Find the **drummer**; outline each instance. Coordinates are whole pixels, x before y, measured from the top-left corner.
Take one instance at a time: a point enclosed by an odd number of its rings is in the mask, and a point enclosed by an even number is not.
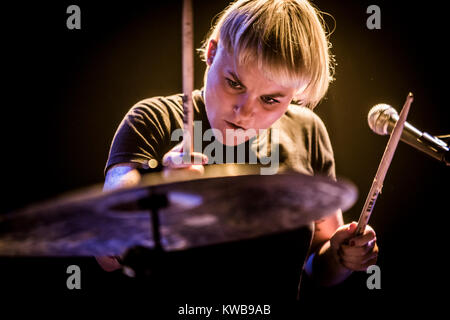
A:
[[[320,13],[307,0],[239,0],[224,10],[205,40],[200,52],[206,64],[203,88],[192,93],[195,125],[197,130],[201,126],[202,138],[207,130],[213,132],[212,138],[195,147],[193,164],[179,164],[183,153],[180,141],[174,141],[172,132],[183,127],[182,94],[150,98],[139,102],[130,109],[116,131],[111,147],[105,170],[106,176],[104,189],[108,190],[136,185],[140,181],[141,173],[151,169],[163,169],[167,175],[196,174],[201,175],[206,164],[217,163],[217,155],[204,151],[214,142],[216,150],[233,151],[247,162],[253,154],[259,159],[263,158],[260,152],[265,146],[270,154],[276,154],[276,158],[271,158],[278,171],[291,170],[311,175],[325,175],[335,179],[335,163],[328,133],[323,123],[313,110],[325,95],[333,75],[334,66],[327,34]],[[368,225],[361,236],[353,236],[357,223],[344,224],[341,209],[321,221],[316,221],[310,249],[305,265],[305,271],[318,284],[328,286],[338,284],[347,278],[352,272],[365,270],[377,261],[378,250],[375,231]],[[104,269],[110,271],[120,267],[116,260],[104,257],[98,259]],[[224,156],[223,162],[233,162],[237,159]]]

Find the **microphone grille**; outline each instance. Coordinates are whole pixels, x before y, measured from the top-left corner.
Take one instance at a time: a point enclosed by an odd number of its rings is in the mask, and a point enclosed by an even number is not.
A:
[[[368,124],[372,131],[380,135],[385,135],[389,134],[388,129],[388,124],[390,119],[392,115],[398,115],[397,111],[389,105],[385,104],[378,104],[371,108],[368,114]]]

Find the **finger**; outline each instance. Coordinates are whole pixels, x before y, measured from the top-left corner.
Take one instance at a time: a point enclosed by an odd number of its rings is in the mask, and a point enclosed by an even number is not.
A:
[[[168,151],[164,157],[167,157],[165,156],[173,153],[182,153],[183,151],[183,143],[181,143],[183,142],[179,143],[173,147],[173,148]]]
[[[171,168],[186,168],[194,164],[207,164],[208,160],[207,156],[201,153],[196,152],[192,152],[188,158],[187,154],[179,152],[168,152],[163,158],[163,166]]]
[[[349,243],[350,246],[364,246],[368,244],[368,243],[372,241],[372,242],[376,241],[376,236],[374,231],[372,230],[371,230],[366,233],[362,235],[355,237],[350,238],[348,243]]]
[[[375,259],[369,261],[365,263],[360,265],[361,264],[347,264],[346,267],[354,271],[366,271],[368,267],[372,266],[370,265],[375,265],[377,261],[376,257]]]
[[[356,222],[352,222],[352,223],[345,225],[342,226],[338,228],[332,237],[331,245],[335,248],[337,249],[340,245],[348,241],[349,237],[350,239],[354,233],[356,229],[357,224]]]
[[[347,260],[341,259],[340,258],[340,263],[345,267],[348,269],[355,271],[366,271],[369,266],[376,264],[377,258],[378,257],[374,257],[372,258],[362,262],[355,262]]]
[[[198,165],[204,165],[208,163],[208,157],[202,153],[194,152],[192,152],[191,155],[191,160],[193,164]]]
[[[357,265],[364,265],[370,261],[377,258],[379,254],[371,252],[363,256],[341,256],[340,259],[345,262]]]
[[[343,245],[339,248],[338,252],[337,252],[339,257],[350,260],[354,261],[358,260],[362,261],[367,260],[374,257],[378,255],[378,253],[379,249],[375,241],[372,246],[354,247]]]
[[[179,143],[168,152],[183,152],[183,142]]]
[[[354,247],[347,245],[341,245],[338,251],[339,256],[340,255],[344,255],[349,256],[360,257],[364,256],[374,250],[375,244],[371,246]]]
[[[366,271],[368,267],[369,267],[376,264],[377,262],[377,258],[379,257],[374,257],[373,259],[368,261],[363,267],[362,269],[364,269],[361,271]]]
[[[361,267],[361,265],[357,263],[354,263],[340,259],[340,261],[341,265],[350,270],[355,271],[359,271],[359,270]]]
[[[376,238],[363,245],[364,246],[352,246],[348,244],[344,244],[346,243],[340,245],[339,250],[352,255],[357,255],[364,254],[373,250],[376,248],[378,249]]]
[[[169,152],[163,157],[163,161],[162,163],[164,167],[169,168],[178,168],[187,167],[191,164],[184,163],[183,160],[183,153],[177,152]]]
[[[168,180],[177,179],[184,179],[186,178],[191,179],[193,178],[202,176],[204,173],[204,166],[202,165],[190,165],[189,167],[181,168],[170,168],[166,169],[166,167],[163,171],[163,175],[165,179],[170,179]]]

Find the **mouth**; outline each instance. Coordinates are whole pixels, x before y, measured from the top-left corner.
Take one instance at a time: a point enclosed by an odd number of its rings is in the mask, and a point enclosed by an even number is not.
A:
[[[235,130],[240,129],[245,131],[246,130],[245,128],[234,124],[234,123],[224,120],[224,121],[228,127]]]

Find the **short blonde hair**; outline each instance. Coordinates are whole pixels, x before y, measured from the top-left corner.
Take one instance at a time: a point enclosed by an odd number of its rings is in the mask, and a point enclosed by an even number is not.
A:
[[[312,109],[317,105],[324,96],[333,77],[334,69],[334,61],[329,51],[331,46],[325,31],[326,26],[320,11],[315,8],[306,0],[238,0],[227,7],[218,17],[217,23],[213,26],[199,50],[203,60],[207,60],[207,46],[211,40],[217,40],[228,52],[233,54],[239,63],[256,62],[266,77],[283,85],[298,88],[297,94],[293,97],[297,102]],[[205,79],[209,68],[206,68]]]

